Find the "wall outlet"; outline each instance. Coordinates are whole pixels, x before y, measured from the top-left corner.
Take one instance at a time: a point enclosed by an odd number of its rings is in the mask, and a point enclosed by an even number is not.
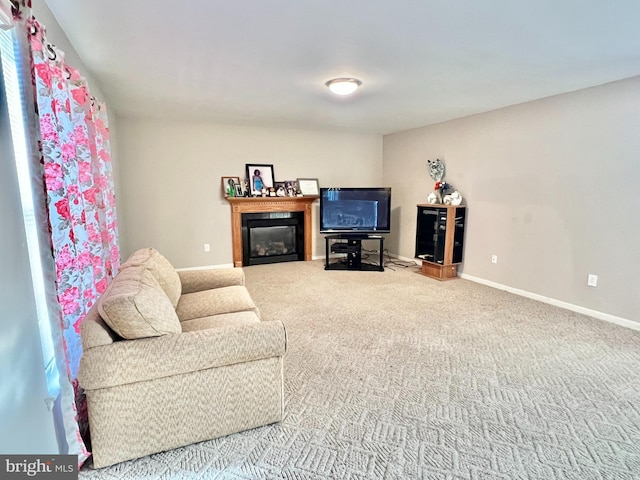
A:
[[[596,287],[597,285],[598,276],[594,274],[589,274],[588,276],[587,285],[589,286]]]
[[[204,252],[210,252],[210,244],[206,243],[204,245]]]
[[[498,256],[496,255],[492,255],[491,258],[491,263],[493,264],[497,264],[498,258]]]

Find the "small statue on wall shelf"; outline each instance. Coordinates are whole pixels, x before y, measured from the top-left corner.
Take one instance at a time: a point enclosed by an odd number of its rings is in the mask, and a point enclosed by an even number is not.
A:
[[[456,190],[457,191],[454,191],[450,194],[445,195],[443,199],[443,203],[446,205],[452,205],[456,206],[461,204],[462,202],[462,197],[460,193]]]
[[[443,178],[445,171],[445,166],[443,161],[439,159],[434,160],[427,160],[427,168],[432,179],[438,182]]]
[[[445,166],[443,161],[439,159],[426,161],[430,177],[435,181],[434,189],[427,197],[427,202],[431,204],[460,205],[462,202],[462,195],[449,183],[442,180],[445,172]]]

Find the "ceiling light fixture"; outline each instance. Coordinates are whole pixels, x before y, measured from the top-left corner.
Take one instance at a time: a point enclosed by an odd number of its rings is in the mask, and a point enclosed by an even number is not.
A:
[[[347,95],[351,94],[357,90],[362,83],[360,80],[353,78],[336,78],[326,82],[326,86],[336,95]]]

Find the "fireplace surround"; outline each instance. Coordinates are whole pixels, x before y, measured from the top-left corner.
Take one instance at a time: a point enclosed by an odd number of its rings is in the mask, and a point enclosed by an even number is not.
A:
[[[231,207],[233,258],[234,267],[267,263],[255,257],[252,262],[246,263],[244,259],[245,248],[243,238],[243,219],[258,223],[254,224],[259,229],[268,227],[268,223],[275,223],[270,227],[277,229],[270,232],[257,230],[259,238],[262,233],[271,243],[272,258],[266,261],[284,261],[299,260],[310,261],[312,257],[312,204],[319,197],[315,196],[306,196],[302,197],[230,197],[226,198]],[[273,244],[284,243],[292,234],[290,229],[288,234],[284,229],[291,228],[290,222],[294,217],[296,222],[301,220],[303,225],[296,227],[296,238],[303,241],[296,248],[296,258],[289,257],[288,254],[278,254],[277,249],[281,247]],[[245,214],[268,214],[269,218],[250,216]],[[266,256],[258,253],[254,257]],[[267,223],[262,222],[267,219]]]

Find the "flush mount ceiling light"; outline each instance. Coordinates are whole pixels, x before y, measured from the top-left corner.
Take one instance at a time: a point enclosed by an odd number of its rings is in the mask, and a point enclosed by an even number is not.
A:
[[[336,78],[326,82],[327,87],[336,95],[348,95],[356,91],[362,83],[360,80],[353,78]]]

